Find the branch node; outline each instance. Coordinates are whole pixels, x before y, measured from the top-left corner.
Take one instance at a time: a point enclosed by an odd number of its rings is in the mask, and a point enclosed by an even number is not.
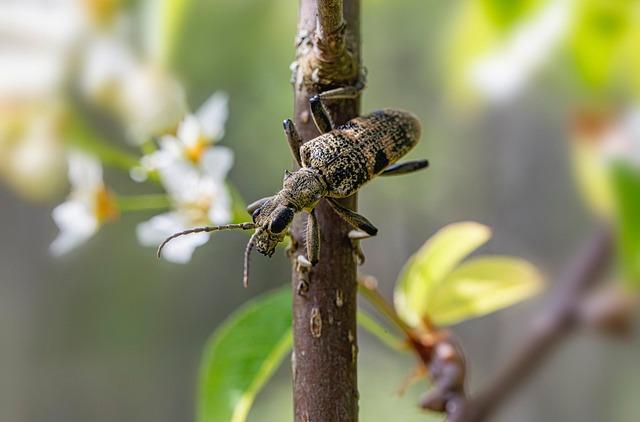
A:
[[[341,0],[318,1],[318,10],[315,21],[315,30],[310,32],[306,29],[300,29],[296,39],[296,61],[291,65],[292,75],[292,80],[297,90],[304,86],[310,92],[316,92],[325,87],[338,86],[357,81],[360,71],[354,52],[349,47],[349,38],[347,32],[347,25],[343,18],[342,9],[343,5]]]

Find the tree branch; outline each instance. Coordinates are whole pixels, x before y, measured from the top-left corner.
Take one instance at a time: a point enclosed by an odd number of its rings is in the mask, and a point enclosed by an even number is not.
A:
[[[332,34],[336,33],[341,30],[344,22],[343,17],[343,0],[325,0],[318,3],[317,35],[319,39],[325,39]]]
[[[601,228],[585,246],[570,262],[564,274],[560,279],[559,286],[548,306],[540,312],[540,317],[536,320],[527,339],[521,347],[498,374],[493,382],[471,399],[461,403],[449,412],[449,422],[479,422],[485,420],[514,393],[560,344],[572,332],[579,326],[579,312],[586,293],[595,283],[602,279],[601,275],[608,265],[612,254],[612,237],[610,228]]]
[[[306,275],[295,269],[295,257],[304,253],[304,218],[298,217],[292,226],[294,268],[292,274],[294,351],[292,357],[294,385],[294,415],[296,421],[358,421],[356,313],[356,265],[348,235],[350,229],[323,199],[316,209],[321,235],[320,262]],[[309,98],[322,90],[353,84],[358,80],[360,64],[359,0],[300,0],[300,9],[295,61],[293,67],[294,97],[294,122],[303,140],[307,141],[319,135],[310,116]],[[334,123],[342,124],[359,114],[359,100],[332,101],[327,107]],[[308,277],[309,289],[303,294],[295,293],[302,277]],[[356,196],[340,201],[345,206],[356,210]]]
[[[360,0],[327,0],[300,0],[300,12],[297,38],[296,42],[297,56],[294,65],[294,73],[293,78],[297,91],[306,86],[307,91],[317,91],[321,89],[336,87],[355,82],[358,78],[360,73],[359,4]]]

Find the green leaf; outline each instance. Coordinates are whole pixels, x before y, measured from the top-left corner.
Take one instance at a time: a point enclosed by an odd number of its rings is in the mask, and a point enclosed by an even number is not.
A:
[[[630,29],[625,41],[625,44],[620,56],[624,57],[625,61],[623,65],[623,72],[625,80],[634,91],[636,102],[640,97],[640,50],[637,45],[640,45],[640,14],[636,13],[633,17],[634,20],[630,23]]]
[[[497,256],[493,257],[481,257],[469,260],[461,265],[450,273],[431,296],[427,302],[428,316],[436,325],[447,325],[471,318],[487,314],[512,305],[534,295],[540,291],[543,285],[542,278],[536,268],[528,262],[517,258]]]
[[[522,20],[522,18],[528,16],[541,2],[541,0],[480,0],[479,3],[481,4],[492,23],[502,29],[509,29],[515,24]]]
[[[394,293],[394,302],[397,313],[406,323],[412,326],[419,326],[426,315],[428,310],[427,300],[440,285],[448,274],[454,269],[463,258],[489,240],[491,232],[487,226],[473,222],[462,222],[446,226],[429,239],[417,253],[411,257],[399,276]]]
[[[241,422],[245,421],[255,397],[292,347],[291,318],[291,295],[288,287],[257,298],[245,305],[226,320],[207,342],[200,370],[200,385],[198,397],[198,410],[197,421],[202,422]]]
[[[618,229],[618,242],[619,256],[625,280],[636,287],[640,287],[640,171],[631,164],[619,162],[612,166],[612,176],[616,202]]]
[[[451,100],[462,105],[466,105],[476,99],[475,94],[469,85],[468,74],[471,67],[479,57],[491,50],[498,42],[500,38],[499,30],[491,21],[482,5],[476,1],[466,1],[461,3],[447,39],[447,46],[444,50],[447,55],[443,58],[446,67],[445,80]]]
[[[610,177],[609,166],[606,159],[602,153],[598,140],[594,139],[574,139],[571,143],[571,159],[574,176],[579,189],[585,201],[590,208],[596,215],[607,218],[612,216],[614,208],[613,190]]]
[[[446,86],[451,99],[457,105],[465,106],[472,105],[478,100],[478,92],[470,85],[470,71],[480,58],[489,53],[510,37],[514,36],[514,32],[518,26],[525,23],[538,10],[552,0],[475,0],[461,2],[451,25],[451,29],[447,37],[446,55],[443,60],[446,68],[445,77]]]
[[[620,64],[625,38],[629,34],[630,22],[636,2],[628,0],[583,0],[577,3],[577,15],[570,41],[571,51],[578,75],[584,84],[589,88],[598,90],[610,87],[616,71]]]

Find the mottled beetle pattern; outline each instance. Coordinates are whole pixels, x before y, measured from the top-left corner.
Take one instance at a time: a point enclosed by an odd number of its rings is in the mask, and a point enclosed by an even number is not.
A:
[[[354,228],[349,234],[350,239],[357,240],[377,235],[377,228],[363,216],[339,204],[336,200],[355,194],[365,184],[377,175],[396,175],[409,173],[429,166],[427,160],[417,160],[395,164],[398,160],[408,153],[419,141],[421,129],[418,119],[411,113],[393,109],[383,109],[365,116],[357,117],[340,126],[334,126],[323,105],[323,101],[357,97],[361,88],[345,87],[323,92],[310,99],[311,116],[322,135],[303,143],[292,121],[288,119],[284,121],[284,130],[293,155],[300,168],[292,172],[286,171],[282,188],[276,195],[263,198],[249,205],[247,209],[252,215],[253,222],[215,226],[199,227],[174,234],[165,240],[158,249],[158,257],[167,243],[176,237],[192,233],[237,229],[248,230],[255,229],[245,249],[244,285],[248,285],[249,257],[253,248],[265,256],[272,256],[277,246],[289,233],[288,228],[296,214],[305,211],[308,215],[306,234],[306,256],[298,256],[297,262],[300,269],[306,271],[318,262],[320,255],[320,230],[314,209],[321,199],[327,200],[337,214]]]
[[[420,134],[420,124],[414,116],[406,112],[389,109],[374,112],[366,116],[356,118],[343,125],[304,144],[300,150],[302,166],[313,169],[320,174],[326,182],[328,197],[343,198],[354,194],[367,182],[397,161],[417,144]]]

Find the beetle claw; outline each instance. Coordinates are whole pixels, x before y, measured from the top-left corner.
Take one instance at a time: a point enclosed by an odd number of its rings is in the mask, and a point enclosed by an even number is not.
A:
[[[303,296],[308,292],[309,288],[309,273],[312,263],[303,255],[298,255],[296,262],[296,270],[299,274],[299,283],[297,289],[297,293],[302,296]]]
[[[303,255],[298,255],[297,260],[298,271],[302,272],[307,271],[313,266],[311,262]]]

